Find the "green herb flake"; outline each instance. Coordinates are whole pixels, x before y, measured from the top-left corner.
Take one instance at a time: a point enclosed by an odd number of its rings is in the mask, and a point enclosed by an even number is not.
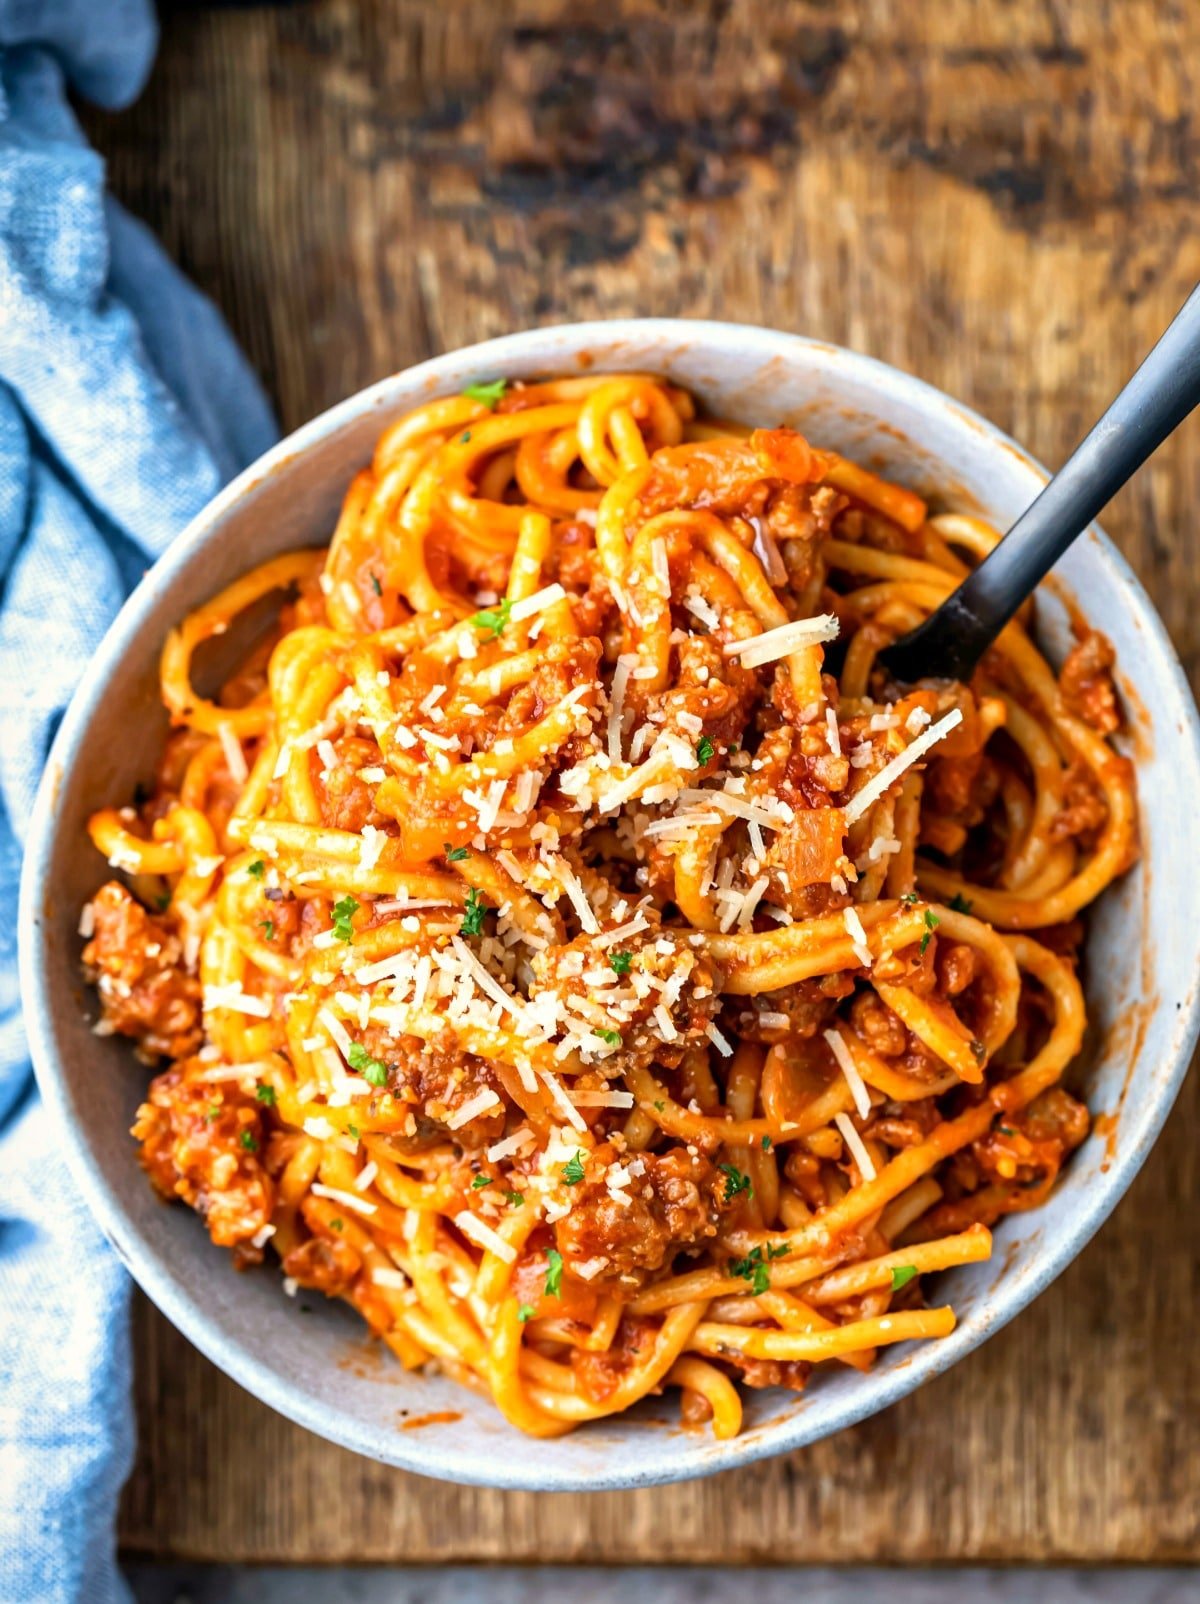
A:
[[[475,887],[471,887],[468,891],[463,915],[460,925],[461,934],[469,936],[478,936],[483,935],[484,919],[489,907]]]
[[[576,1185],[584,1179],[585,1173],[582,1150],[576,1150],[573,1156],[562,1168],[562,1179],[566,1185]]]
[[[461,393],[464,397],[486,406],[493,411],[504,396],[508,386],[508,380],[502,378],[491,381],[482,381],[466,387]]]
[[[479,629],[489,632],[489,638],[497,640],[510,621],[513,604],[512,600],[505,596],[495,609],[484,609],[471,616],[470,623]]]
[[[718,1166],[725,1175],[726,1179],[724,1194],[724,1201],[729,1202],[744,1192],[749,1200],[753,1195],[753,1189],[749,1175],[741,1173],[734,1164],[729,1163]]]
[[[269,919],[260,922],[260,927],[264,932],[265,940],[269,942],[274,940],[276,929],[274,921]]]
[[[902,903],[912,906],[916,904],[919,900],[918,892],[911,891],[901,895],[899,899]]]
[[[330,1228],[340,1233],[344,1228],[344,1221],[340,1218],[332,1218],[329,1222]]]
[[[481,1190],[491,1185],[493,1181],[493,1177],[485,1174],[478,1174],[472,1179],[471,1186],[472,1190]]]
[[[632,962],[632,953],[624,951],[610,953],[608,961],[610,967],[617,976],[624,976],[629,973]]]
[[[917,1276],[918,1272],[916,1268],[910,1265],[893,1267],[891,1274],[891,1290],[895,1292],[901,1289]]]
[[[620,1032],[609,1029],[595,1028],[592,1033],[610,1046],[617,1047],[621,1046],[622,1038]]]
[[[919,951],[921,957],[925,954],[934,931],[941,922],[931,909],[926,909],[923,917],[926,928],[920,942]]]
[[[472,437],[470,431],[465,431],[459,438],[460,443],[466,444],[470,442]]]
[[[769,1153],[772,1149],[772,1137],[768,1134],[764,1134],[761,1140],[761,1150],[765,1153]]]
[[[662,1100],[655,1100],[652,1105],[656,1111],[661,1112],[665,1111],[666,1103]]]
[[[1015,1137],[1018,1133],[1011,1127],[1004,1125],[997,1126],[998,1133],[1006,1137]]]
[[[239,1144],[245,1151],[253,1153],[258,1151],[258,1142],[253,1132],[247,1128],[243,1128],[239,1134]]]
[[[562,1256],[555,1248],[549,1248],[547,1252],[547,1269],[544,1286],[545,1296],[560,1297],[563,1268],[563,1261]]]
[[[256,879],[262,879],[265,873],[265,865],[262,859],[257,859],[250,863],[246,869],[247,874]]]
[[[205,1124],[211,1124],[220,1116],[223,1111],[223,1105],[219,1103],[215,1103],[210,1105],[205,1115]]]
[[[165,912],[171,906],[172,896],[170,890],[160,894],[155,899],[156,909],[161,912]]]
[[[350,1045],[347,1056],[350,1067],[361,1074],[368,1083],[376,1087],[386,1086],[388,1073],[387,1065],[373,1056],[359,1043],[355,1042]]]
[[[766,1260],[762,1254],[762,1248],[751,1248],[745,1259],[730,1259],[727,1271],[744,1281],[751,1283],[751,1290],[758,1299],[770,1288],[770,1270],[767,1265],[767,1259],[780,1259],[789,1251],[786,1246],[778,1252],[768,1246]]]
[[[508,1189],[503,1193],[505,1199],[512,1207],[519,1207],[523,1206],[525,1200],[522,1192],[516,1190]]]
[[[469,857],[469,849],[464,846],[453,846],[449,843],[444,843],[446,860],[451,863],[463,861]]]
[[[274,1086],[267,1083],[259,1082],[256,1086],[255,1095],[258,1102],[268,1107],[275,1107],[277,1102],[277,1095]]]
[[[523,1303],[518,1306],[517,1316],[518,1320],[521,1324],[525,1324],[535,1316],[536,1311],[534,1305]]]
[[[715,755],[716,749],[712,740],[706,735],[701,738],[696,748],[696,756],[701,766],[705,765],[711,761]]]
[[[965,915],[969,915],[973,905],[970,900],[966,898],[960,893],[956,893],[950,902],[949,906],[952,910]]]
[[[369,576],[372,588],[376,597],[382,597],[383,588],[379,577],[373,571]]]
[[[336,902],[333,908],[333,927],[337,938],[346,943],[353,942],[353,933],[351,919],[360,906],[354,896],[348,895]]]
[[[347,1129],[349,1135],[353,1140],[357,1142],[360,1136],[359,1128],[354,1124],[348,1124]]]

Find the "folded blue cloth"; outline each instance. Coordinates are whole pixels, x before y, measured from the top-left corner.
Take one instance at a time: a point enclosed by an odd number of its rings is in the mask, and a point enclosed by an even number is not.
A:
[[[70,694],[123,598],[148,564],[230,476],[269,446],[276,432],[267,402],[216,311],[175,270],[146,231],[105,196],[103,162],[87,147],[66,103],[66,86],[111,108],[127,103],[142,87],[157,36],[150,0],[0,0],[0,1601],[123,1601],[128,1595],[114,1561],[114,1509],[132,1454],[126,1276],[77,1197],[35,1094],[20,1015],[15,952],[17,889],[22,839],[47,747]]]

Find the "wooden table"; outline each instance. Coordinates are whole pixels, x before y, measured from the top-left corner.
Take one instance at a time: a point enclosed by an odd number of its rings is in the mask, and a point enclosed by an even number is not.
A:
[[[166,9],[162,53],[147,93],[130,113],[84,118],[121,196],[223,309],[272,390],[286,429],[375,378],[440,350],[540,322],[635,313],[728,317],[823,335],[914,371],[971,404],[1057,464],[1200,277],[1200,126],[1193,119],[1200,10],[1191,0],[908,0],[904,3],[641,0],[317,0],[304,5]],[[1199,1097],[1193,1080],[1145,1171],[1099,1239],[1028,1313],[954,1371],[881,1417],[793,1456],[705,1482],[639,1493],[556,1497],[449,1488],[367,1464],[286,1423],[221,1377],[145,1305],[137,1311],[139,1452],[121,1527],[129,1551],[222,1559],[716,1561],[1200,1560],[1200,1346],[1196,1334]],[[1152,592],[1188,664],[1200,652],[1200,426],[1193,419],[1116,501],[1105,522]]]

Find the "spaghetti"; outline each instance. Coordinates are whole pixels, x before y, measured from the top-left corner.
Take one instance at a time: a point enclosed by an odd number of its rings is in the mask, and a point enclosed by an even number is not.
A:
[[[1107,740],[1118,724],[1107,642],[1087,630],[1056,677],[1019,619],[1008,626],[970,683],[888,684],[875,654],[938,605],[997,536],[976,518],[929,515],[918,496],[782,429],[701,421],[688,394],[652,376],[629,374],[474,387],[394,422],[352,484],[328,549],[275,557],[182,621],[162,651],[162,694],[173,725],[152,794],[90,820],[94,844],[120,872],[83,911],[84,961],[103,1002],[98,1032],[131,1035],[158,1073],[133,1128],[153,1184],[195,1207],[242,1267],[277,1254],[286,1282],[348,1300],[407,1368],[433,1364],[489,1396],[522,1431],[549,1437],[678,1387],[686,1416],[730,1437],[741,1423],[739,1383],[799,1388],[824,1361],[866,1370],[881,1345],[950,1333],[953,1311],[926,1302],[927,1276],[990,1255],[990,1224],[1042,1201],[1088,1128],[1088,1112],[1060,1083],[1083,1038],[1079,915],[1136,854],[1132,773]],[[212,699],[197,689],[193,658],[244,614],[277,595],[279,623]]]

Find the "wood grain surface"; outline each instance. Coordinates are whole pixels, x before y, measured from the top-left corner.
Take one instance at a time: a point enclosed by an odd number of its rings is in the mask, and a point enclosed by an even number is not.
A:
[[[385,372],[481,337],[542,322],[633,313],[721,316],[818,334],[912,370],[986,413],[1052,464],[1060,462],[1200,276],[1199,7],[1191,0],[907,0],[903,3],[585,0],[315,0],[288,5],[166,7],[162,52],[147,92],[130,112],[83,117],[119,195],[222,307],[265,378],[287,429]],[[145,1305],[137,1311],[139,1452],[121,1528],[129,1551],[230,1560],[865,1561],[1200,1560],[1200,1345],[1196,1342],[1199,1099],[1194,1078],[1144,1172],[1099,1239],[1030,1311],[957,1369],[882,1416],[796,1455],[706,1482],[630,1494],[535,1496],[445,1487],[367,1464],[289,1425],[223,1379]],[[1153,593],[1190,670],[1200,654],[1200,425],[1192,419],[1116,501],[1104,521]]]

